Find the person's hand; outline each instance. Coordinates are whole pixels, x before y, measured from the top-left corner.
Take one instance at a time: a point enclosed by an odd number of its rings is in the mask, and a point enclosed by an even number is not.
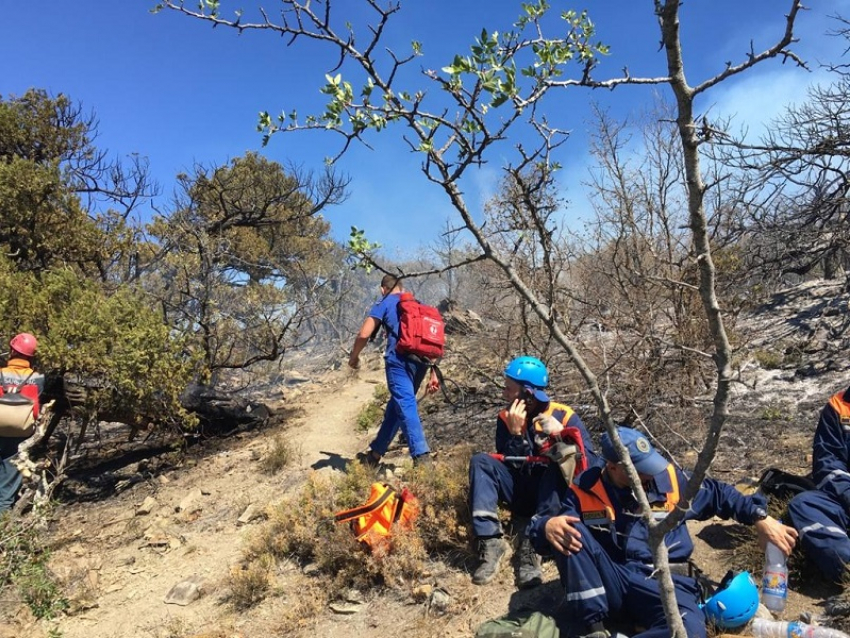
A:
[[[353,369],[358,369],[359,367],[359,355],[355,354],[351,354],[348,361],[348,365]]]
[[[521,435],[525,426],[527,415],[525,401],[521,399],[515,399],[508,411],[506,424],[510,433],[515,436]]]
[[[790,555],[796,543],[799,534],[795,528],[785,525],[769,515],[767,518],[756,522],[754,526],[758,534],[759,544],[763,550],[769,541],[779,548],[786,557]]]
[[[439,379],[436,374],[432,372],[426,387],[426,393],[431,394],[436,392],[440,389],[440,384]]]
[[[546,522],[544,530],[547,541],[551,544],[554,549],[565,555],[575,554],[582,549],[581,534],[573,524],[581,520],[573,516],[565,515],[552,517]]]

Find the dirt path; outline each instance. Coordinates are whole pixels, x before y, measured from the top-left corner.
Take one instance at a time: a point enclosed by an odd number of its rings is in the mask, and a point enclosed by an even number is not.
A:
[[[257,433],[244,433],[218,452],[185,463],[183,467],[136,486],[104,502],[60,507],[55,522],[57,545],[50,566],[62,580],[71,584],[72,594],[79,611],[50,624],[33,622],[25,613],[0,626],[0,637],[47,636],[51,628],[64,638],[166,638],[196,635],[199,627],[239,625],[238,619],[224,617],[229,606],[221,604],[229,569],[239,563],[247,536],[261,523],[260,519],[242,525],[238,520],[250,504],[261,509],[278,501],[287,490],[301,484],[309,471],[337,471],[369,442],[365,433],[356,431],[356,416],[384,377],[379,360],[355,375],[345,368],[285,389],[284,396],[293,396],[280,407],[300,407],[294,422]],[[297,467],[272,476],[259,472],[259,462],[283,431],[288,438],[297,432]],[[193,577],[201,581],[204,595],[187,606],[163,603],[172,586]],[[148,498],[150,513],[138,512]]]

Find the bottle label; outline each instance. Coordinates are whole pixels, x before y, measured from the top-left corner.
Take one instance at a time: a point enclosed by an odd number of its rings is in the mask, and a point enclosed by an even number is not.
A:
[[[812,634],[806,630],[809,628],[805,624],[795,621],[788,623],[787,636],[789,638],[805,638]]]
[[[780,571],[764,570],[762,589],[764,594],[783,598],[787,598],[787,577],[786,573]]]

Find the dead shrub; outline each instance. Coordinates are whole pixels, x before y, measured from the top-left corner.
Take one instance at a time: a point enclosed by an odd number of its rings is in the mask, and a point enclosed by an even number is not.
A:
[[[248,609],[265,598],[271,586],[271,571],[275,561],[269,554],[262,554],[240,566],[232,568],[230,575],[230,593],[229,602],[238,610]]]
[[[260,469],[265,473],[271,475],[276,474],[290,464],[294,457],[293,451],[291,446],[283,436],[279,435],[273,438],[272,443],[265,455],[260,462]]]

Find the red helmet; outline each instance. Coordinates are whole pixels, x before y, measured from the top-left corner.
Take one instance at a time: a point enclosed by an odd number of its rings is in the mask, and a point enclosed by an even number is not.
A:
[[[31,333],[20,333],[11,339],[10,344],[11,349],[27,357],[34,357],[38,345],[37,340]]]

